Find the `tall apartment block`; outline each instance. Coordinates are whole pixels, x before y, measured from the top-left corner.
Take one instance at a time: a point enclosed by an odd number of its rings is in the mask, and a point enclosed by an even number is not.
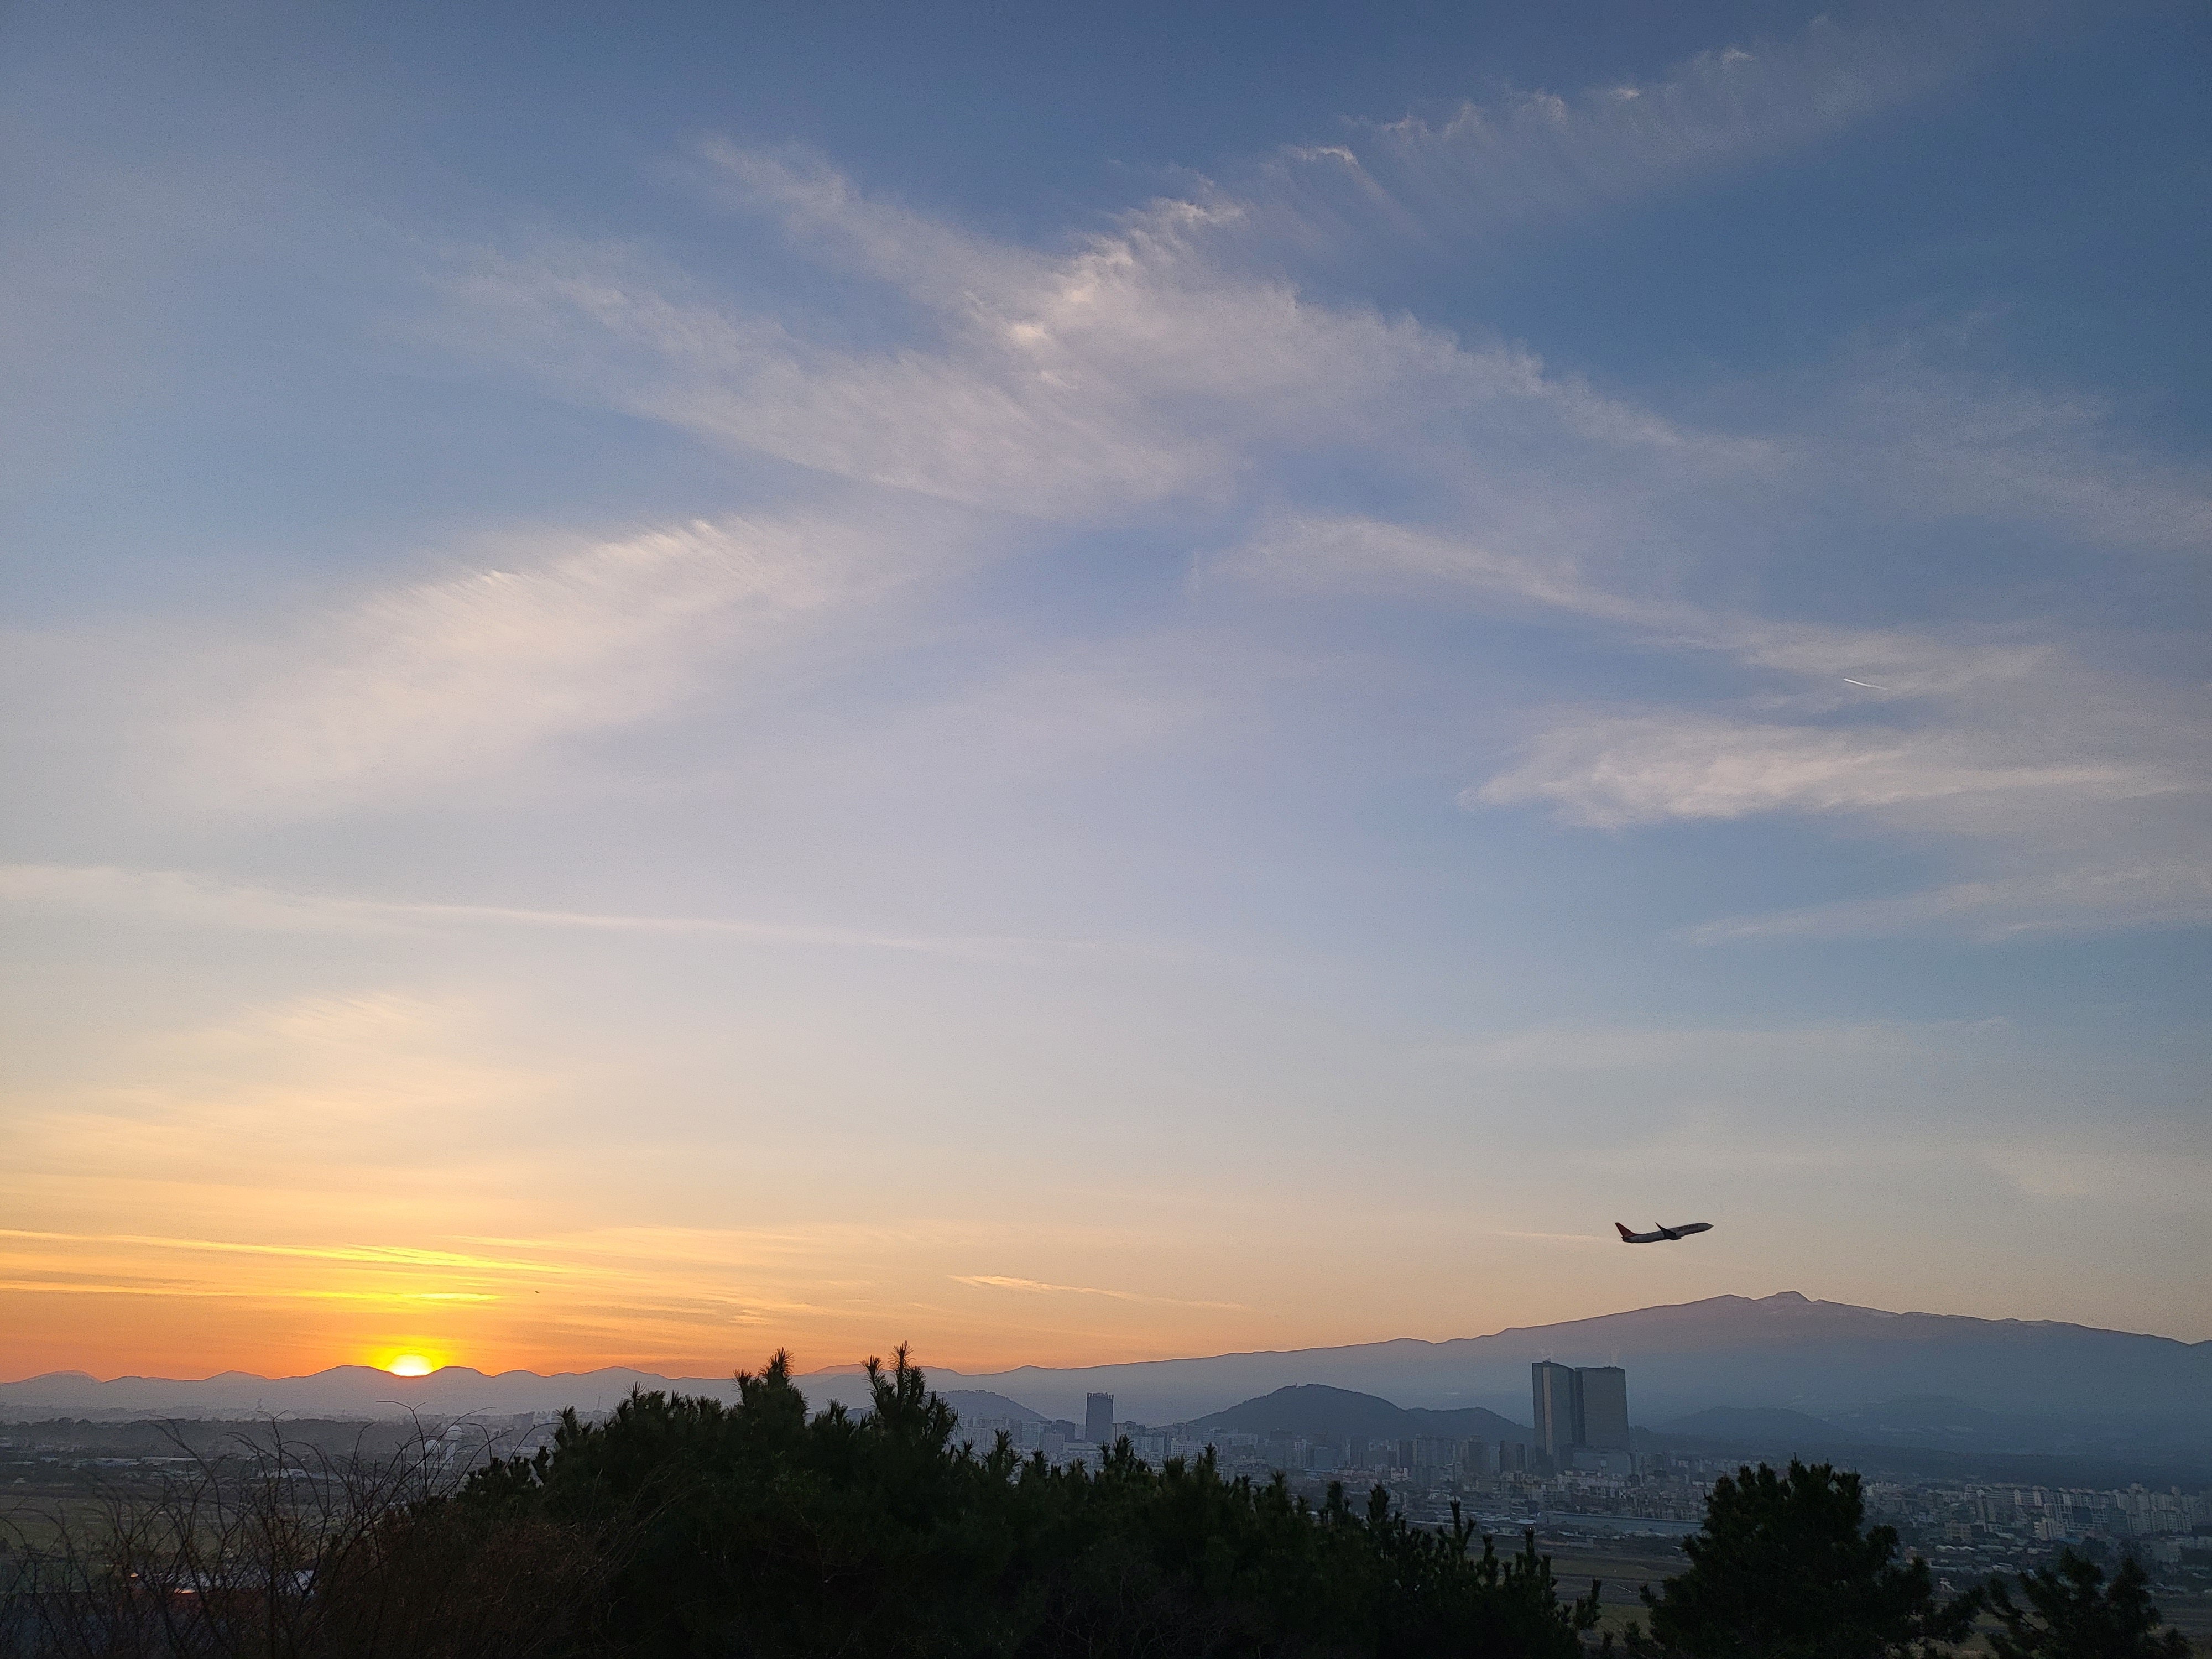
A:
[[[1627,1450],[1631,1445],[1626,1395],[1626,1373],[1620,1366],[1578,1368],[1576,1374],[1580,1401],[1581,1443],[1595,1449]]]
[[[1555,1460],[1562,1459],[1570,1448],[1583,1442],[1582,1403],[1577,1371],[1550,1361],[1539,1361],[1531,1365],[1535,1441],[1538,1450]]]
[[[1114,1442],[1114,1396],[1109,1393],[1090,1393],[1085,1397],[1085,1439],[1091,1443],[1103,1447],[1110,1447]]]
[[[1617,1366],[1571,1368],[1547,1360],[1532,1364],[1532,1388],[1536,1449],[1561,1466],[1573,1447],[1625,1450],[1630,1448],[1626,1370]]]

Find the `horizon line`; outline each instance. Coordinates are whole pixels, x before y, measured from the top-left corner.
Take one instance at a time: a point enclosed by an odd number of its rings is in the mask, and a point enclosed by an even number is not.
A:
[[[1755,1297],[1727,1291],[1685,1302],[1656,1304],[1540,1325],[1510,1326],[1473,1335],[1436,1339],[1405,1336],[1293,1347],[1250,1349],[1068,1365],[1014,1364],[986,1370],[964,1371],[951,1364],[919,1368],[965,1380],[996,1378],[1026,1371],[1071,1374],[1152,1365],[1203,1364],[1218,1360],[1285,1357],[1413,1344],[1434,1348],[1458,1342],[1480,1341],[1719,1302],[1768,1303],[1784,1300],[1888,1317],[1967,1320],[1982,1324],[2059,1328],[2174,1343],[2187,1349],[2207,1344],[2162,1334],[2087,1325],[2070,1321],[1887,1310],[1806,1296],[1793,1289]],[[444,1364],[420,1376],[403,1376],[365,1362],[349,1361],[282,1376],[234,1369],[193,1378],[134,1372],[106,1376],[69,1367],[0,1381],[0,1389],[60,1378],[82,1378],[104,1388],[130,1382],[204,1385],[229,1376],[273,1383],[311,1381],[349,1370],[371,1373],[398,1384],[423,1384],[448,1372],[467,1372],[490,1381],[524,1376],[548,1382],[623,1370],[669,1382],[723,1381],[721,1377],[655,1370],[642,1364],[615,1362],[584,1369],[539,1371],[521,1365],[492,1372],[465,1364]],[[865,1362],[842,1362],[793,1373],[794,1379],[861,1374]],[[727,1373],[733,1382],[738,1367]]]

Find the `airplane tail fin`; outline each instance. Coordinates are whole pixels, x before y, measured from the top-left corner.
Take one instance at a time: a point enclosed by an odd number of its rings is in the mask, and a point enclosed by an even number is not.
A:
[[[1631,1231],[1625,1224],[1615,1222],[1616,1230],[1624,1242],[1629,1242],[1632,1238]]]

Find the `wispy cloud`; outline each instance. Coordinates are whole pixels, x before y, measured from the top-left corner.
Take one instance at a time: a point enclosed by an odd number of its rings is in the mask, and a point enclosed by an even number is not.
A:
[[[2067,1140],[2040,1139],[1990,1148],[1983,1154],[1984,1161],[2012,1185],[2021,1200],[2038,1205],[2118,1204],[2164,1214],[2202,1218],[2202,1195],[2212,1176],[2212,1152],[2201,1144],[2125,1147],[2082,1143],[2069,1137]]]
[[[18,636],[11,675],[16,703],[41,729],[70,728],[76,750],[107,750],[134,797],[215,814],[284,818],[386,805],[510,779],[550,744],[615,731],[681,710],[710,689],[725,695],[770,661],[786,660],[823,617],[843,616],[969,559],[989,538],[981,527],[918,507],[886,518],[877,505],[818,501],[778,515],[689,522],[601,540],[562,532],[522,532],[475,546],[439,575],[330,593],[320,600],[212,619],[192,631],[88,627]]]
[[[2201,554],[2212,547],[2212,469],[2200,458],[2160,454],[2132,443],[2112,399],[2080,388],[2038,386],[2011,375],[1944,361],[1967,354],[1971,326],[1857,342],[1836,368],[1834,384],[1813,403],[1819,429],[1801,437],[1808,464],[1825,464],[1875,501],[1935,514],[1967,514],[1995,523],[2033,526],[2117,550]]]
[[[1095,522],[1176,499],[1218,503],[1293,481],[1322,455],[1409,482],[1524,579],[1568,556],[1606,563],[1622,525],[1660,492],[1767,464],[1770,445],[1696,431],[1547,370],[1532,354],[1355,307],[1319,304],[1222,240],[1249,233],[1267,204],[1212,186],[1149,205],[1060,252],[1012,246],[877,198],[816,157],[708,141],[698,153],[710,190],[739,210],[767,217],[813,258],[900,292],[926,325],[904,341],[861,350],[793,311],[738,302],[695,273],[633,249],[570,244],[459,255],[449,282],[457,347],[507,356],[583,396],[854,483],[1054,523]],[[349,808],[496,773],[554,740],[617,729],[678,707],[796,624],[974,553],[980,525],[849,501],[833,508],[655,529],[605,542],[514,548],[502,562],[339,600],[138,680],[142,777],[195,805],[259,812]],[[1659,82],[1466,106],[1447,121],[1368,127],[1309,156],[1311,166],[1388,165],[1435,219],[1442,195],[1605,193],[1852,121],[1944,76],[1982,26],[1963,12],[1888,24],[1816,25],[1795,41],[1711,52]]]
[[[1246,206],[1213,193],[1154,202],[1060,252],[1013,247],[879,201],[816,157],[711,143],[702,155],[723,199],[767,219],[833,270],[890,287],[927,324],[901,343],[860,350],[796,314],[762,319],[633,249],[568,246],[465,257],[450,285],[472,349],[509,356],[551,380],[738,448],[769,453],[839,477],[1055,522],[1097,522],[1174,499],[1218,503],[1296,475],[1302,455],[1359,456],[1365,464],[1461,472],[1488,448],[1518,466],[1536,434],[1607,453],[1693,454],[1709,441],[1570,378],[1549,377],[1534,355],[1505,343],[1471,341],[1402,316],[1314,301],[1285,277],[1226,258],[1218,234],[1244,221]]]
[[[1519,536],[1589,522],[1591,492],[1618,501],[1681,472],[1756,464],[1758,446],[1696,433],[1546,368],[1531,353],[1358,307],[1316,303],[1283,278],[1234,270],[1206,240],[1223,208],[1161,201],[1054,254],[1006,245],[879,202],[817,161],[714,143],[704,155],[721,187],[828,262],[899,290],[926,322],[908,342],[866,350],[737,301],[669,263],[618,248],[562,246],[464,256],[450,283],[455,347],[525,362],[549,381],[733,447],[783,458],[835,481],[826,498],[774,513],[646,528],[611,538],[526,533],[453,556],[445,573],[216,623],[189,644],[121,633],[33,640],[38,678],[101,684],[133,790],[172,805],[264,817],[360,810],[508,778],[551,746],[662,717],[734,682],[869,601],[1083,526],[1179,501],[1206,512],[1282,487],[1322,457],[1440,487],[1462,517]]]
[[[444,280],[452,343],[523,364],[551,385],[827,478],[828,500],[772,514],[536,543],[457,559],[446,574],[338,595],[179,653],[108,638],[77,653],[74,678],[125,686],[128,771],[162,804],[258,817],[358,811],[513,776],[553,747],[665,717],[789,654],[872,599],[985,561],[1052,548],[1070,531],[1182,510],[1201,574],[1306,592],[1451,592],[1480,607],[1629,631],[1644,647],[1729,658],[1747,678],[1734,702],[1553,709],[1507,768],[1468,788],[1469,805],[1543,805],[1563,823],[1606,828],[1789,813],[1950,829],[2057,811],[2072,837],[2096,806],[2199,793],[2203,757],[2126,732],[2124,675],[2090,674],[2061,641],[1820,626],[1734,614],[1686,599],[1716,567],[1741,568],[1844,474],[1943,510],[2041,514],[2160,548],[2194,544],[2212,517],[2200,470],[2134,462],[2100,428],[2094,401],[1932,374],[1909,353],[1872,354],[1816,434],[1712,429],[1554,371],[1525,347],[1314,297],[1288,276],[1315,237],[1342,236],[1344,203],[1425,228],[1595,203],[1780,152],[1923,94],[1987,52],[2014,24],[1966,4],[1816,22],[1795,38],[1719,46],[1654,81],[1471,102],[1445,118],[1361,125],[1050,249],[1013,245],[877,197],[816,156],[708,140],[693,159],[709,193],[836,271],[896,293],[914,325],[896,338],[862,346],[790,296],[774,305],[641,249],[556,241],[457,252]],[[271,927],[459,923],[466,909],[203,891],[147,872],[140,897],[154,909]],[[477,910],[477,922],[678,929],[933,950],[943,944],[726,923]],[[1342,512],[1346,484],[1399,502],[1390,514]]]
[[[1997,825],[2014,823],[2024,800],[2045,811],[2067,804],[2094,808],[2140,797],[2208,792],[2212,781],[2186,779],[2154,763],[2084,757],[2069,764],[2007,755],[1990,732],[1906,731],[1861,725],[1841,729],[1670,714],[1621,717],[1603,715],[1553,727],[1529,743],[1518,763],[1465,795],[1470,806],[1544,801],[1566,823],[1609,829],[1677,819],[1727,820],[1778,811],[1907,813],[1958,823],[1966,814]]]
[[[1825,15],[1789,37],[1742,40],[1704,51],[1661,76],[1565,90],[1519,89],[1464,100],[1445,116],[1352,121],[1338,143],[1287,145],[1233,187],[1250,199],[1248,217],[1268,234],[1316,251],[1392,234],[1405,240],[1448,244],[1513,224],[1551,221],[1765,163],[1931,94],[1977,67],[2025,28],[2028,14],[1971,4],[1938,4],[1836,18]]]
[[[1697,605],[1652,585],[1628,586],[1617,562],[1362,517],[1281,515],[1208,568],[1216,575],[1313,594],[1362,592],[1593,626],[1632,641],[1644,652],[1729,665],[1735,684],[1693,704],[1546,709],[1510,762],[1460,797],[1470,810],[1540,805],[1565,825],[1607,830],[1787,815],[1941,836],[1974,853],[1985,874],[1924,893],[1716,923],[1692,934],[1707,940],[1954,927],[1986,935],[2198,921],[2212,849],[2202,805],[2212,793],[2212,755],[2200,690],[2090,659],[2060,624],[2001,629],[1968,625],[1856,628],[1771,618]]]
[[[1804,690],[1814,717],[1780,721],[1748,713],[1579,711],[1557,715],[1510,766],[1463,797],[1474,807],[1544,803],[1565,823],[1618,830],[1665,822],[1720,822],[1773,813],[1832,819],[1865,833],[1886,830],[1929,838],[1975,874],[1922,892],[1835,902],[1766,917],[1716,921],[1691,933],[1703,941],[1952,930],[1992,938],[2058,931],[2193,924],[2212,913],[2212,837],[2204,808],[2212,793],[2212,744],[2188,708],[2189,691],[2045,653],[2033,675],[1931,676],[1917,692],[1864,693],[1875,706],[1854,710],[1814,685]],[[1886,687],[1909,682],[1895,665],[1878,671]]]
[[[1420,1057],[1486,1071],[1532,1073],[1699,1070],[1739,1062],[1798,1066],[1844,1057],[1887,1058],[1926,1050],[1937,1042],[1954,1044],[1972,1030],[1988,1030],[2002,1022],[1946,1023],[1929,1024],[1872,1022],[1771,1028],[1697,1028],[1547,1027],[1424,1048]]]
[[[144,732],[173,793],[201,806],[268,812],[361,805],[398,791],[453,785],[556,738],[620,727],[671,708],[812,613],[865,597],[913,573],[944,546],[925,522],[909,522],[898,538],[848,519],[815,515],[697,523],[585,545],[514,547],[512,562],[360,595],[184,661],[146,686],[167,706],[143,710]]]
[[[1879,937],[1890,934],[1955,932],[1995,939],[2085,931],[2197,927],[2212,923],[2212,856],[2201,855],[2136,864],[2087,860],[1956,884],[1893,897],[1862,899],[1711,921],[1684,931],[1684,938],[1700,944],[1741,940]]]
[[[1103,1297],[1118,1301],[1170,1306],[1247,1310],[1241,1304],[1164,1297],[1100,1287],[1055,1284],[1021,1278],[994,1275],[951,1275],[952,1281],[980,1288],[1048,1294],[1062,1294]]]
[[[1510,605],[1595,620],[1644,626],[1692,625],[1701,619],[1686,606],[1621,594],[1588,577],[1576,552],[1541,544],[1530,550],[1524,538],[1514,537],[1504,549],[1457,533],[1354,514],[1279,514],[1242,544],[1208,563],[1208,574],[1311,592],[1358,591],[1421,596],[1452,595],[1465,602]]]
[[[45,1243],[121,1246],[198,1253],[260,1255],[292,1260],[339,1262],[372,1266],[527,1273],[543,1270],[539,1264],[520,1260],[496,1258],[407,1246],[350,1246],[335,1247],[259,1243],[226,1240],[120,1233],[100,1234],[0,1228],[0,1238]]]
[[[719,938],[767,945],[902,952],[1002,960],[1094,952],[1105,947],[1079,941],[1002,936],[928,936],[697,916],[607,914],[481,904],[427,902],[298,892],[222,880],[189,872],[99,866],[0,865],[0,904],[27,910],[95,915],[137,921],[263,931],[382,933],[470,928],[513,928]]]
[[[241,1283],[187,1283],[173,1280],[131,1281],[82,1274],[62,1273],[49,1276],[28,1275],[0,1279],[0,1291],[20,1294],[125,1296],[262,1304],[286,1301],[349,1304],[389,1309],[416,1303],[485,1303],[498,1299],[489,1293],[430,1292],[379,1289],[360,1290],[315,1287],[274,1287]]]

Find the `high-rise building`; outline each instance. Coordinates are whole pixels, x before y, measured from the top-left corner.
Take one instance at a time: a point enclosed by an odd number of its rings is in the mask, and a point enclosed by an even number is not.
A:
[[[1631,1447],[1625,1370],[1619,1366],[1577,1368],[1576,1375],[1579,1401],[1580,1432],[1577,1443],[1597,1449],[1626,1450]]]
[[[1583,1443],[1582,1409],[1578,1375],[1573,1369],[1549,1361],[1536,1361],[1532,1366],[1532,1384],[1536,1448],[1557,1463],[1572,1446]]]
[[[1578,1446],[1626,1452],[1630,1448],[1626,1370],[1617,1366],[1570,1368],[1547,1360],[1532,1364],[1532,1386],[1536,1449],[1552,1459],[1555,1467],[1564,1467],[1567,1452]]]
[[[1085,1412],[1085,1438],[1092,1443],[1109,1448],[1114,1442],[1114,1396],[1109,1393],[1091,1393],[1086,1395]]]

